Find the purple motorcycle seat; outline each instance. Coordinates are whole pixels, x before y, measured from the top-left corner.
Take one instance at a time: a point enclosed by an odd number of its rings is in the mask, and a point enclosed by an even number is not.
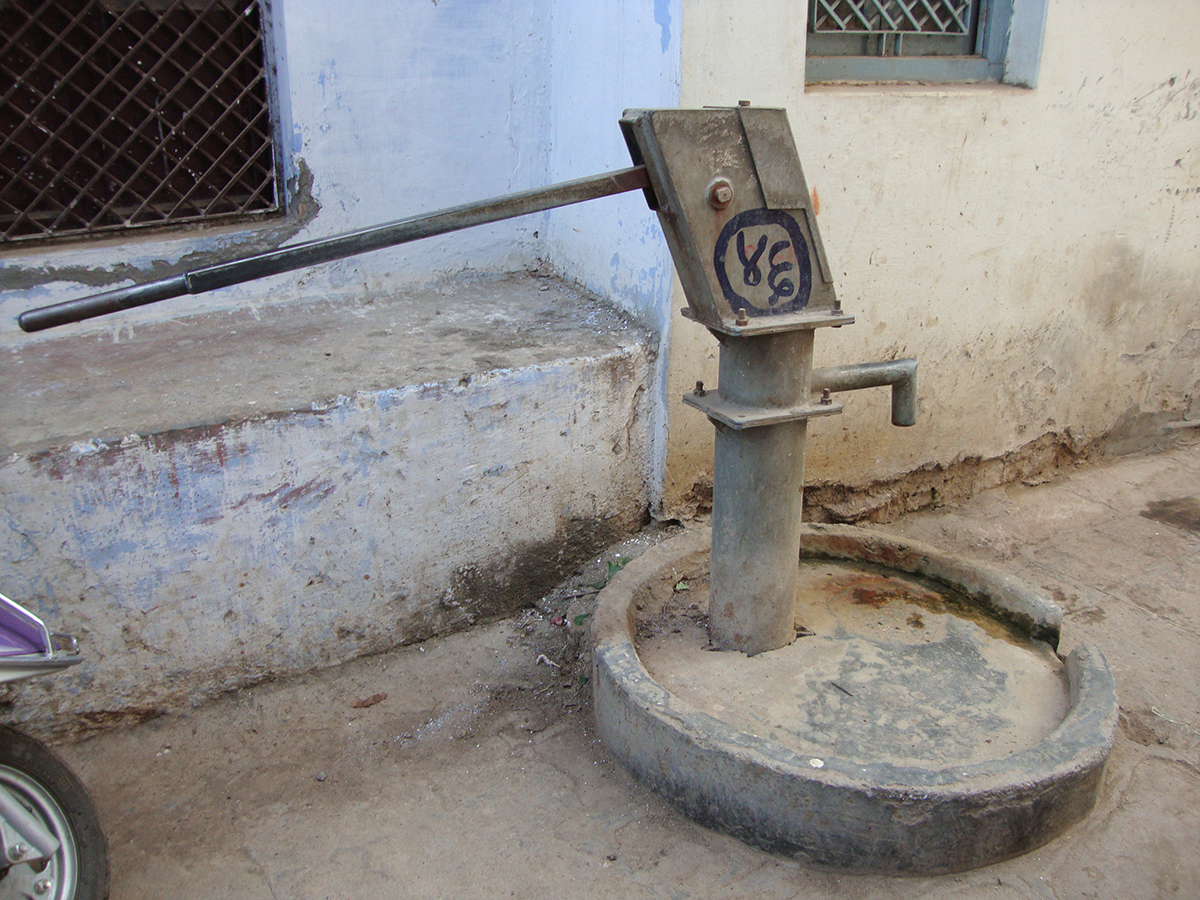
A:
[[[40,619],[7,597],[0,595],[0,658],[12,656],[32,654],[45,654],[50,652],[49,636],[46,628]]]

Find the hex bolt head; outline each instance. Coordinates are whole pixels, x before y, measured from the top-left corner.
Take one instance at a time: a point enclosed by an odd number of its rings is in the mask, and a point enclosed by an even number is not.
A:
[[[47,894],[53,886],[52,882],[48,880],[42,880],[35,883],[34,888],[34,892],[39,895]]]
[[[745,326],[749,324],[747,310],[744,308],[740,308],[735,323],[738,326]]]
[[[718,210],[727,208],[733,200],[734,193],[732,185],[727,179],[721,178],[717,178],[709,185],[708,196],[709,203],[713,208]]]
[[[9,859],[14,862],[23,858],[29,850],[25,844],[18,842],[9,847],[7,854]]]
[[[706,392],[703,381],[697,380],[695,384],[695,388],[694,393],[697,396],[705,396]]]
[[[822,395],[820,401],[819,401],[821,405],[831,405],[832,402],[831,397],[831,390],[827,388],[822,390]]]

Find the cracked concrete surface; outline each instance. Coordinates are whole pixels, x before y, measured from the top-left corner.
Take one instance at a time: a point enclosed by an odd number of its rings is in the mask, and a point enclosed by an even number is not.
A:
[[[1200,495],[1200,441],[1186,433],[1175,450],[1077,470],[1041,486],[998,488],[960,505],[914,514],[879,528],[999,565],[1055,594],[1064,608],[1063,654],[1085,640],[1102,648],[1117,678],[1122,719],[1097,807],[1085,821],[1035,853],[969,873],[931,878],[879,878],[816,870],[756,850],[689,822],[627,775],[595,739],[589,715],[585,632],[596,567],[638,549],[619,548],[522,617],[296,679],[239,692],[217,702],[61,748],[96,796],[111,844],[114,898],[528,897],[985,898],[1021,900],[1193,898],[1200,894],[1200,534],[1186,517],[1164,520]],[[356,709],[353,703],[386,693],[387,698]]]

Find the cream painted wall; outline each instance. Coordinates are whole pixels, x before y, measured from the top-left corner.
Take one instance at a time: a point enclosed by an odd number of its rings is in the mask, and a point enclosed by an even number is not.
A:
[[[833,480],[854,485],[968,457],[997,457],[1050,432],[1078,446],[1120,429],[1153,431],[1169,418],[1200,415],[1200,61],[1195,52],[1200,6],[1192,0],[1161,1],[1152,17],[1130,0],[1050,0],[1039,86],[1034,90],[995,86],[804,86],[804,4],[764,0],[748,16],[740,3],[687,0],[684,4],[681,106],[732,105],[741,100],[787,107],[810,188],[819,198],[819,223],[843,303],[857,325],[817,333],[818,365],[915,356],[920,362],[921,407],[917,427],[899,430],[888,426],[886,390],[846,394],[846,413],[809,428],[809,483]],[[699,413],[679,405],[678,395],[700,378],[715,383],[715,342],[701,329],[677,318],[672,335],[667,506],[679,501],[711,464],[711,426]]]

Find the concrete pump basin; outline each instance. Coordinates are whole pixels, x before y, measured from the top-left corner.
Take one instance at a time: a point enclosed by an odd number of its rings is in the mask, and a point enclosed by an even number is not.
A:
[[[861,872],[927,874],[967,870],[1024,853],[1054,838],[1092,809],[1112,742],[1118,709],[1113,678],[1100,651],[1084,645],[1062,659],[1056,653],[1062,613],[1042,592],[996,570],[912,543],[845,526],[807,526],[802,536],[795,643],[753,656],[708,647],[706,625],[710,532],[699,528],[652,549],[624,569],[600,594],[594,621],[595,714],[601,739],[636,776],[700,823],[811,864]]]

